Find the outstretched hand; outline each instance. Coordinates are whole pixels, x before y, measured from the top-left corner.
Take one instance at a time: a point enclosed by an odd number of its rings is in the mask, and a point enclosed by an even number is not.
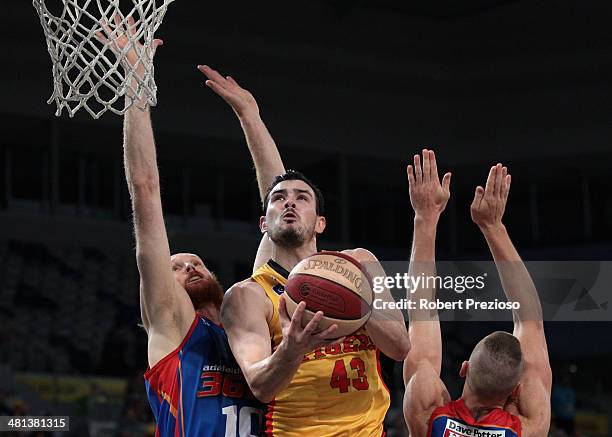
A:
[[[415,217],[421,217],[427,219],[437,219],[445,208],[450,196],[450,187],[451,173],[446,173],[441,182],[439,178],[435,154],[432,150],[423,149],[422,154],[422,164],[420,155],[414,155],[414,165],[407,165],[407,171],[409,186],[410,201],[415,212]]]
[[[139,40],[138,36],[139,23],[135,22],[133,16],[128,16],[127,20],[123,20],[117,12],[113,17],[114,21],[114,30],[106,20],[100,23],[103,30],[96,33],[96,38],[104,44],[111,43],[110,48],[117,57],[122,59],[124,66],[135,70],[138,75],[142,78],[145,70],[149,68],[147,64],[150,60],[140,55],[145,48]],[[153,52],[151,58],[153,58],[158,47],[164,44],[161,39],[154,39],[152,45]]]
[[[495,166],[491,167],[485,187],[479,186],[476,189],[474,198],[470,210],[472,219],[480,228],[484,228],[492,226],[501,225],[510,189],[511,177],[508,173],[507,168],[500,163]]]
[[[259,115],[259,109],[255,99],[249,91],[243,88],[230,76],[223,77],[219,72],[206,65],[201,65],[197,68],[209,79],[204,83],[224,100],[224,101],[230,105],[239,118],[251,115]]]

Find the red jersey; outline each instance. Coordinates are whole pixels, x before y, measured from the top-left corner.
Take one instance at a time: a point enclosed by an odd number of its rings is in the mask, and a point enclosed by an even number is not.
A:
[[[520,419],[516,416],[511,414],[500,408],[496,408],[478,420],[475,420],[462,399],[450,402],[443,406],[436,408],[431,415],[428,426],[427,437],[521,437],[521,426]]]

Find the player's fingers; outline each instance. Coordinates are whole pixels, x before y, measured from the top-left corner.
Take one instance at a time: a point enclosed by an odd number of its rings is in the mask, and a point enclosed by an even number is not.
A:
[[[503,196],[504,202],[507,201],[509,194],[511,182],[511,175],[509,174],[505,177],[504,182]]]
[[[306,306],[306,302],[302,301],[297,306],[291,318],[291,323],[290,330],[296,333],[301,331],[302,322]]]
[[[214,81],[221,87],[225,87],[227,82],[227,80],[217,71],[210,67],[206,65],[201,65],[197,68],[206,75],[209,79]]]
[[[163,40],[161,39],[154,39],[152,44],[153,56],[155,56],[157,49],[164,44]]]
[[[485,187],[485,194],[490,195],[492,195],[494,191],[495,181],[496,170],[497,168],[496,166],[492,166],[489,173]]]
[[[447,172],[443,177],[442,182],[442,186],[445,191],[450,192],[450,186],[452,174],[449,172]],[[437,179],[437,174],[436,177]]]
[[[420,155],[416,154],[418,155],[414,155],[414,159],[415,179],[416,183],[419,183],[423,181],[423,174],[421,164],[421,160]]]
[[[429,154],[430,168],[431,179],[437,181],[439,180],[439,178],[436,159],[435,153],[433,150],[429,150]]]
[[[115,13],[113,17],[115,25],[119,28],[122,27],[122,21],[121,17],[119,13]]]
[[[305,327],[303,331],[304,335],[308,336],[313,335],[313,333],[317,331],[318,325],[322,319],[324,315],[323,311],[318,311],[308,323]]]
[[[423,162],[423,181],[425,182],[429,181],[431,177],[430,158],[429,152],[426,148],[422,150]]]
[[[112,30],[107,20],[106,19],[102,19],[104,20],[101,20],[100,24],[105,33],[109,36],[111,35],[112,31]]]
[[[227,101],[227,100],[230,95],[230,94],[226,89],[221,86],[215,81],[211,80],[206,80],[205,84],[224,99]]]
[[[198,65],[197,67],[199,71],[200,71],[204,74],[210,79],[212,79],[212,74],[213,76],[212,70],[209,66],[205,65]]]
[[[321,343],[330,343],[335,340],[337,336],[333,333],[337,331],[339,325],[335,324],[333,324],[327,328],[316,335],[316,340]]]
[[[104,34],[102,31],[101,31],[95,33],[95,37],[102,43],[107,45],[108,39]]]
[[[134,19],[132,15],[129,15],[127,19],[127,27],[128,33],[132,38],[136,33],[136,24]]]
[[[475,190],[475,193],[473,201],[471,207],[474,208],[478,208],[483,198],[485,193],[485,189],[481,186],[477,186]]]
[[[501,192],[502,184],[502,177],[503,167],[501,163],[497,163],[496,168],[495,181],[494,196],[499,197]]]
[[[507,167],[503,166],[502,167],[501,172],[500,183],[499,192],[499,196],[503,198],[506,180],[507,172]]]
[[[291,318],[290,318],[287,310],[285,298],[282,295],[279,300],[279,315],[280,321],[283,326],[283,324],[287,325],[291,322]]]
[[[240,88],[240,86],[230,75],[226,76],[227,81],[232,85]]]
[[[409,186],[413,186],[415,183],[415,179],[413,166],[412,165],[408,165],[407,168],[407,173],[409,184]]]

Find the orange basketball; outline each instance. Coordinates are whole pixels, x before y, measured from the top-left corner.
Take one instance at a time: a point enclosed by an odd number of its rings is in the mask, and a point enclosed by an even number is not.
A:
[[[306,301],[306,310],[304,316],[304,325],[309,322],[317,311],[323,311],[324,317],[319,325],[319,329],[325,329],[333,324],[337,324],[338,328],[334,333],[334,337],[340,337],[351,334],[363,326],[367,321],[371,313],[373,297],[372,285],[368,274],[358,261],[349,256],[339,252],[331,252],[323,251],[307,258],[298,263],[290,273],[285,289],[285,294],[288,312],[291,317],[300,301]]]

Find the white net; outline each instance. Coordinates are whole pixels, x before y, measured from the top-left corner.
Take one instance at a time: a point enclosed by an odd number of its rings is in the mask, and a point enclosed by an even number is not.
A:
[[[33,0],[33,4],[39,15],[46,39],[48,51],[53,62],[53,93],[47,103],[55,102],[57,106],[56,116],[60,115],[65,107],[70,117],[83,107],[93,118],[98,118],[108,110],[121,115],[135,103],[142,109],[157,104],[153,62],[155,48],[154,33],[160,25],[168,7],[174,0],[86,0]]]

